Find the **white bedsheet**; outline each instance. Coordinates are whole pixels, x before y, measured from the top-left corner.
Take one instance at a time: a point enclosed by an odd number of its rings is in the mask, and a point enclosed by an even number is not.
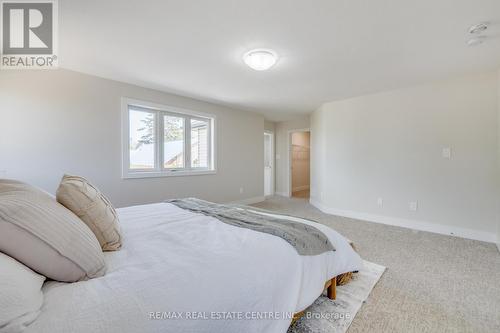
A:
[[[286,332],[291,320],[288,314],[303,310],[321,294],[325,281],[341,273],[360,269],[362,264],[360,257],[352,250],[345,238],[326,226],[298,219],[302,222],[312,224],[325,233],[337,250],[316,256],[299,256],[293,247],[280,238],[263,233],[228,225],[212,218],[186,211],[167,203],[161,203],[118,209],[123,236],[123,247],[120,251],[105,253],[108,270],[105,276],[87,281],[68,284],[56,282],[48,282],[43,286],[44,298],[41,314],[36,321],[27,328],[26,332],[76,333],[99,332],[206,332],[227,333]],[[273,319],[255,320],[256,316],[278,317]],[[222,317],[235,319],[218,320]],[[197,319],[188,319],[189,315]]]

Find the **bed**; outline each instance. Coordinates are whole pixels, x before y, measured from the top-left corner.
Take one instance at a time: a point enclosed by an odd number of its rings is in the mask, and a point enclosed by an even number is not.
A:
[[[314,222],[288,216],[270,215],[313,225],[326,235],[337,250],[313,256],[299,256],[293,247],[280,238],[267,234],[225,224],[214,218],[191,212],[168,203],[158,203],[118,209],[123,239],[123,248],[117,252],[105,252],[107,271],[105,276],[75,283],[46,282],[43,287],[44,301],[39,317],[27,327],[26,332],[76,333],[103,332],[286,332],[294,315],[306,309],[324,290],[325,282],[340,274],[361,269],[362,261],[343,236],[330,228]]]

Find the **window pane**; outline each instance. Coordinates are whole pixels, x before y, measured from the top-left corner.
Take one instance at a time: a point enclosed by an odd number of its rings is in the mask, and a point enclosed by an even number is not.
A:
[[[130,169],[154,169],[155,165],[155,145],[156,141],[155,134],[155,117],[153,113],[131,109],[129,109],[129,157],[130,155],[129,166]]]
[[[171,116],[164,116],[164,168],[184,168],[184,118]]]
[[[209,122],[202,120],[191,119],[191,167],[196,168],[209,168],[209,151],[208,153],[209,145],[209,140],[208,136],[209,130]]]

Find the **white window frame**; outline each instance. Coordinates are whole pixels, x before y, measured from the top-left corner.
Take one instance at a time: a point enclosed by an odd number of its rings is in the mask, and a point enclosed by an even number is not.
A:
[[[123,97],[121,102],[122,114],[122,179],[135,178],[164,177],[177,176],[201,175],[216,174],[216,163],[216,115],[170,106],[129,98]],[[155,150],[154,169],[130,169],[129,136],[130,127],[129,120],[129,108],[130,106],[155,114],[155,140],[156,138]],[[167,115],[184,118],[184,168],[170,169],[164,168],[163,161],[163,141],[164,124],[161,120],[163,115]],[[190,159],[191,151],[191,119],[197,119],[209,122],[208,134],[209,140],[208,148],[209,166],[205,168],[192,168]]]

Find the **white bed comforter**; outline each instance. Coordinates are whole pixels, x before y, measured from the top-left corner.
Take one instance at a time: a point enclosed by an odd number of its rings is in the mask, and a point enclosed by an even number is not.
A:
[[[280,238],[267,234],[228,225],[213,218],[186,211],[167,203],[160,203],[118,209],[123,236],[123,247],[120,251],[106,253],[107,273],[103,277],[76,283],[47,282],[44,286],[44,301],[39,318],[27,328],[26,332],[75,333],[102,332],[205,332],[226,333],[286,332],[291,320],[289,314],[303,310],[321,294],[325,281],[341,273],[361,269],[361,258],[353,251],[344,237],[324,225],[298,219],[290,218],[313,225],[325,233],[337,250],[316,256],[299,256],[293,247]]]

